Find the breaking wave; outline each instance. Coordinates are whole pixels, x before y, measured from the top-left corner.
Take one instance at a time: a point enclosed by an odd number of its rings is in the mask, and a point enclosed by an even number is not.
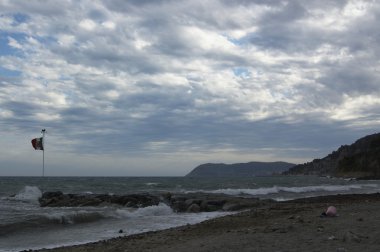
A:
[[[162,216],[169,215],[173,214],[173,210],[168,206],[166,204],[160,203],[159,205],[155,206],[150,206],[143,208],[139,208],[135,210],[127,209],[116,209],[114,217],[119,218],[134,218],[148,216]]]
[[[65,208],[41,209],[40,213],[35,212],[22,219],[18,219],[13,222],[0,224],[0,235],[15,232],[29,228],[38,228],[66,225],[70,225],[93,222],[99,221],[103,219],[130,219],[153,216],[165,216],[173,214],[172,208],[162,203],[156,206],[152,206],[134,209],[130,208],[97,207],[89,207],[84,209],[72,208]]]
[[[22,190],[13,197],[13,199],[28,202],[38,202],[38,200],[42,195],[42,193],[40,189],[36,186],[25,186]]]
[[[334,192],[338,193],[343,192],[347,192],[364,189],[374,189],[378,188],[378,184],[353,184],[349,185],[320,185],[316,186],[294,187],[285,187],[279,186],[267,187],[252,189],[233,189],[229,188],[225,189],[220,189],[208,191],[202,191],[209,193],[219,193],[236,196],[243,195],[248,195],[255,196],[275,194],[284,193],[302,193],[325,192]]]

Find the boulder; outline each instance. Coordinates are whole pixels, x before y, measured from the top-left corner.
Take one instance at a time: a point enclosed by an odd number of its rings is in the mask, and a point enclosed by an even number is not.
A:
[[[229,203],[224,204],[222,208],[223,211],[237,211],[242,209],[244,207],[241,204],[232,202],[227,202]]]
[[[158,197],[151,195],[142,195],[136,194],[119,196],[121,195],[115,195],[101,194],[97,195],[87,194],[64,194],[61,192],[49,192],[43,194],[39,201],[41,207],[63,207],[86,206],[96,206],[110,204],[114,204],[124,206],[126,205],[130,207],[145,207],[154,205],[158,205],[160,201],[159,201]]]
[[[170,205],[173,210],[173,211],[178,212],[184,212],[186,211],[188,206],[187,205],[184,201],[175,201]]]
[[[210,201],[213,202],[210,204],[209,205],[209,201],[205,200],[203,200],[200,206],[201,210],[201,211],[210,212],[221,210],[222,206],[223,205],[218,205],[212,204],[214,202]]]
[[[59,191],[54,192],[45,192],[39,200],[41,207],[64,207],[87,206],[98,206],[119,205],[119,206],[136,208],[157,205],[162,202],[169,206],[176,212],[201,212],[224,211],[237,211],[246,208],[255,207],[264,202],[256,198],[247,198],[237,197],[220,194],[192,193],[193,194],[176,194],[168,193],[160,195],[142,194],[117,195],[103,194],[65,194]]]
[[[197,204],[192,204],[187,208],[186,212],[189,212],[196,213],[200,212],[200,208],[201,209],[199,205]]]

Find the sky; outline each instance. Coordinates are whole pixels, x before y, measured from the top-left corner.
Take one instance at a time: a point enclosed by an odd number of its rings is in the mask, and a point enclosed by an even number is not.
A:
[[[366,135],[379,132],[380,118],[380,5],[380,1],[312,0],[305,1],[267,0],[155,0],[66,0],[48,1],[0,0],[0,145],[0,176],[41,176],[43,152],[32,149],[31,139],[41,136],[41,129],[45,128],[45,176],[183,176],[202,163],[233,163],[255,161],[280,161],[302,163],[325,156],[342,145],[349,144]]]

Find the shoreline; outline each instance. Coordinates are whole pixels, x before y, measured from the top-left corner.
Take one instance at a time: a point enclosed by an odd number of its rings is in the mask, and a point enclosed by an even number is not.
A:
[[[73,251],[81,252],[86,251],[201,251],[332,251],[380,251],[380,229],[380,193],[374,194],[343,194],[305,198],[279,202],[269,202],[245,211],[209,220],[196,224],[120,237],[85,244],[49,249],[33,250],[40,251],[62,252]],[[334,205],[338,211],[338,217],[319,217],[330,205]]]

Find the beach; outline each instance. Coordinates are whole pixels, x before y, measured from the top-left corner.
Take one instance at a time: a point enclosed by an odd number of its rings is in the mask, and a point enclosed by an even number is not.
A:
[[[192,251],[283,251],[380,251],[380,194],[354,194],[313,197],[281,202],[268,202],[259,206],[246,211],[205,221],[194,225],[188,225],[159,231],[149,232],[80,245],[38,250],[59,252],[74,251]],[[325,211],[330,206],[336,206],[338,217],[321,217],[321,213]]]

